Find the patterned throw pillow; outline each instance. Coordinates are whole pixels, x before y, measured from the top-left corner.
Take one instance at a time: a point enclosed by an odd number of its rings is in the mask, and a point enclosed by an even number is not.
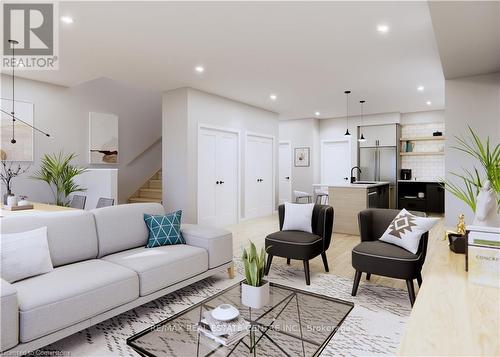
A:
[[[180,210],[164,215],[154,215],[144,214],[144,220],[149,231],[149,236],[146,248],[150,248],[167,245],[182,244],[186,243],[180,231],[181,219],[182,211]]]
[[[422,234],[430,230],[439,219],[437,218],[428,218],[416,216],[403,209],[397,215],[379,240],[399,246],[415,254],[417,253],[419,244]]]

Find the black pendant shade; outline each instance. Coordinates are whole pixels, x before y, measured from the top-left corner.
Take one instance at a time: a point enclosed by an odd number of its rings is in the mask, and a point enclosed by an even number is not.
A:
[[[344,92],[346,95],[346,132],[344,135],[344,137],[351,137],[351,135],[348,129],[349,122],[349,94],[352,92],[348,90],[344,91]]]
[[[363,124],[363,105],[365,102],[365,100],[361,100],[360,102],[361,106],[361,127]],[[365,142],[366,140],[362,132],[361,135],[359,139],[357,140],[360,142]]]

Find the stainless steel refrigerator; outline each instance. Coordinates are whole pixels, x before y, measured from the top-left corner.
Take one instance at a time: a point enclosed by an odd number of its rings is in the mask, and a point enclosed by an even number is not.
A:
[[[359,179],[365,181],[386,181],[390,182],[390,191],[389,193],[390,207],[397,207],[396,203],[397,191],[397,179],[399,156],[397,143],[399,142],[399,126],[395,124],[393,125],[384,125],[360,128],[361,131],[369,132],[364,136],[371,135],[372,137],[379,137],[382,139],[373,139],[359,145],[358,150],[358,165],[362,171],[359,175]]]

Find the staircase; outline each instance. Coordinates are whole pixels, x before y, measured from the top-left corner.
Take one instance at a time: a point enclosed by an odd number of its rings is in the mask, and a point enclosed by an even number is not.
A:
[[[162,203],[162,170],[159,170],[156,174],[151,177],[145,184],[130,197],[128,201],[129,203],[148,202],[155,202]]]

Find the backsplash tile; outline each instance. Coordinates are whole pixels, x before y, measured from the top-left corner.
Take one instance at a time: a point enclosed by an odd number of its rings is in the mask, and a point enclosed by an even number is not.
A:
[[[444,155],[426,155],[424,156],[402,156],[401,165],[401,169],[412,169],[412,179],[423,180],[436,180],[445,177],[445,159]],[[424,124],[412,124],[402,125],[402,137],[405,138],[432,136],[433,131],[441,131],[445,135],[445,123],[426,123]],[[434,152],[440,152],[444,151],[444,140],[440,141],[413,141],[414,145],[413,152],[423,152],[427,151]]]

